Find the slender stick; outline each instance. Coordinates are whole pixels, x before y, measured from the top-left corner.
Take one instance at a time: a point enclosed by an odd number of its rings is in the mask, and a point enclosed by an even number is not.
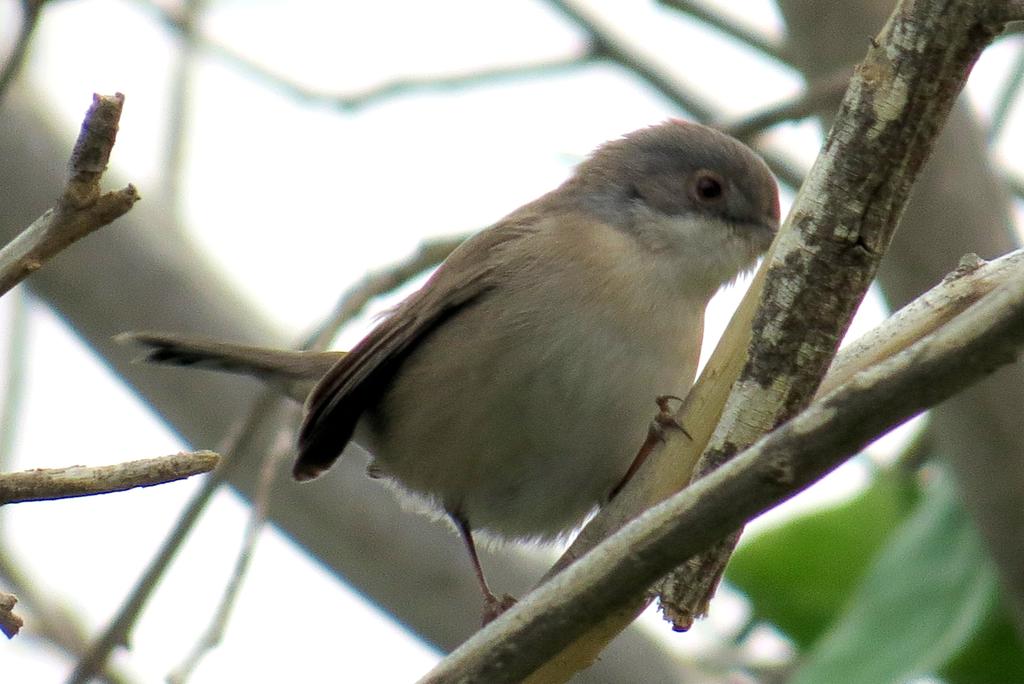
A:
[[[168,483],[211,471],[217,466],[220,457],[211,451],[196,451],[102,466],[74,466],[58,468],[35,469],[12,473],[0,473],[0,505],[15,503],[71,498],[124,491],[139,487],[145,487]]]

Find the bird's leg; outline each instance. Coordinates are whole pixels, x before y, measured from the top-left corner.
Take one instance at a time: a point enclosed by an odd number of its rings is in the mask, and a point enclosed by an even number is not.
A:
[[[483,625],[486,625],[516,603],[515,598],[506,594],[499,598],[491,591],[485,577],[475,545],[469,523],[460,513],[448,513],[456,525],[464,541],[470,556],[478,582],[484,598]]]
[[[648,434],[622,479],[611,491],[609,495],[609,501],[615,497],[635,474],[647,458],[658,442],[664,441],[666,429],[678,429],[691,441],[692,437],[681,424],[677,421],[669,410],[668,405],[669,401],[674,400],[682,402],[681,398],[671,395],[662,395],[655,399],[660,410],[650,424]]]

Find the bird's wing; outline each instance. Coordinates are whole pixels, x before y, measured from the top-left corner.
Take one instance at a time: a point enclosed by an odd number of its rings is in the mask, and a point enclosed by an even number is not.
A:
[[[329,370],[309,395],[306,414],[299,433],[298,456],[293,472],[296,479],[305,480],[315,477],[330,467],[350,440],[357,422],[366,407],[376,401],[389,385],[402,362],[435,329],[460,311],[476,302],[496,285],[495,272],[502,266],[504,247],[536,231],[535,222],[506,220],[468,239],[454,252],[420,290],[413,294]]]

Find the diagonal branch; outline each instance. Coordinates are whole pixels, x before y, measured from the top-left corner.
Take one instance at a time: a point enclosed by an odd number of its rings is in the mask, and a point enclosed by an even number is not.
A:
[[[291,448],[280,448],[269,451],[261,467],[259,486],[255,494],[249,520],[235,564],[212,619],[184,660],[167,675],[166,679],[169,684],[185,684],[204,657],[222,642],[232,612],[254,556],[257,543],[267,522],[267,507],[270,489],[274,485],[277,473],[281,470],[280,465],[291,456]]]
[[[568,19],[586,33],[588,38],[597,48],[599,54],[610,59],[636,74],[700,121],[715,120],[715,113],[707,103],[696,92],[686,88],[656,64],[642,56],[610,27],[604,24],[596,14],[585,10],[572,0],[549,0],[550,4],[558,10]]]
[[[316,331],[307,342],[306,348],[325,349],[340,327],[359,314],[370,301],[376,297],[391,292],[426,270],[436,266],[447,258],[450,253],[464,241],[466,236],[461,235],[451,238],[442,238],[423,241],[412,255],[383,269],[368,274],[343,294],[332,313],[320,330]]]
[[[706,24],[764,54],[782,63],[788,63],[789,59],[784,46],[765,37],[762,33],[750,29],[740,24],[723,14],[712,9],[702,2],[695,2],[691,0],[658,0],[660,4],[673,8],[680,12]]]
[[[168,128],[164,148],[162,188],[165,197],[179,215],[182,213],[181,200],[185,193],[182,187],[182,177],[186,155],[186,139],[191,120],[197,55],[199,51],[197,25],[201,22],[206,6],[206,0],[184,0],[178,14],[181,44],[174,57],[173,73],[169,81],[169,93],[170,109],[166,118]]]
[[[1017,100],[1021,87],[1024,83],[1024,42],[1019,47],[1008,77],[996,99],[987,135],[988,140],[990,144],[997,140],[1002,133],[1011,110]]]
[[[224,452],[227,456],[223,465],[204,480],[201,487],[191,498],[156,554],[126,596],[121,606],[107,625],[80,657],[67,681],[71,683],[86,683],[105,667],[112,652],[119,646],[127,645],[133,628],[164,573],[187,538],[209,501],[240,461],[253,452],[263,453],[270,438],[266,431],[275,432],[277,413],[281,401],[271,389],[263,391],[253,404],[246,419],[235,426],[235,432],[226,440]]]
[[[703,96],[679,82],[671,72],[654,61],[643,56],[641,50],[600,20],[596,14],[581,7],[577,0],[547,0],[557,9],[584,32],[597,48],[599,55],[615,62],[638,77],[663,96],[687,112],[696,120],[710,124],[724,119],[717,108]],[[793,188],[799,187],[803,181],[804,172],[790,160],[754,145],[781,181]]]
[[[718,126],[721,130],[737,138],[748,142],[758,134],[769,128],[785,121],[799,120],[819,114],[824,110],[834,110],[841,101],[848,85],[853,71],[849,68],[843,68],[831,75],[808,85],[798,96],[782,103],[749,115],[740,120]]]
[[[752,328],[759,332],[750,349],[750,355],[722,411],[722,417],[693,475],[701,478],[809,403],[872,279],[894,233],[911,188],[977,57],[1004,27],[990,0],[950,3],[900,2],[858,68],[824,148],[827,152],[819,157],[768,260],[764,293]],[[683,630],[705,612],[738,537],[738,530],[697,560],[692,560],[664,584],[661,605],[668,619]]]
[[[22,0],[22,16],[18,36],[10,54],[0,70],[0,100],[19,72],[24,61],[32,37],[38,24],[39,17],[45,0]]]

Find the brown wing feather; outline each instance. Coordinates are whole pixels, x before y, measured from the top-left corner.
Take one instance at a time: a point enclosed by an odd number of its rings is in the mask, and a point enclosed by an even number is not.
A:
[[[473,237],[456,250],[421,289],[406,300],[385,320],[330,369],[313,390],[307,402],[307,410],[298,438],[298,458],[293,469],[294,478],[307,481],[330,467],[351,439],[357,422],[367,406],[377,401],[390,384],[401,362],[439,325],[475,302],[495,285],[494,272],[501,264],[500,246],[532,232],[532,221],[514,221],[508,219]]]

